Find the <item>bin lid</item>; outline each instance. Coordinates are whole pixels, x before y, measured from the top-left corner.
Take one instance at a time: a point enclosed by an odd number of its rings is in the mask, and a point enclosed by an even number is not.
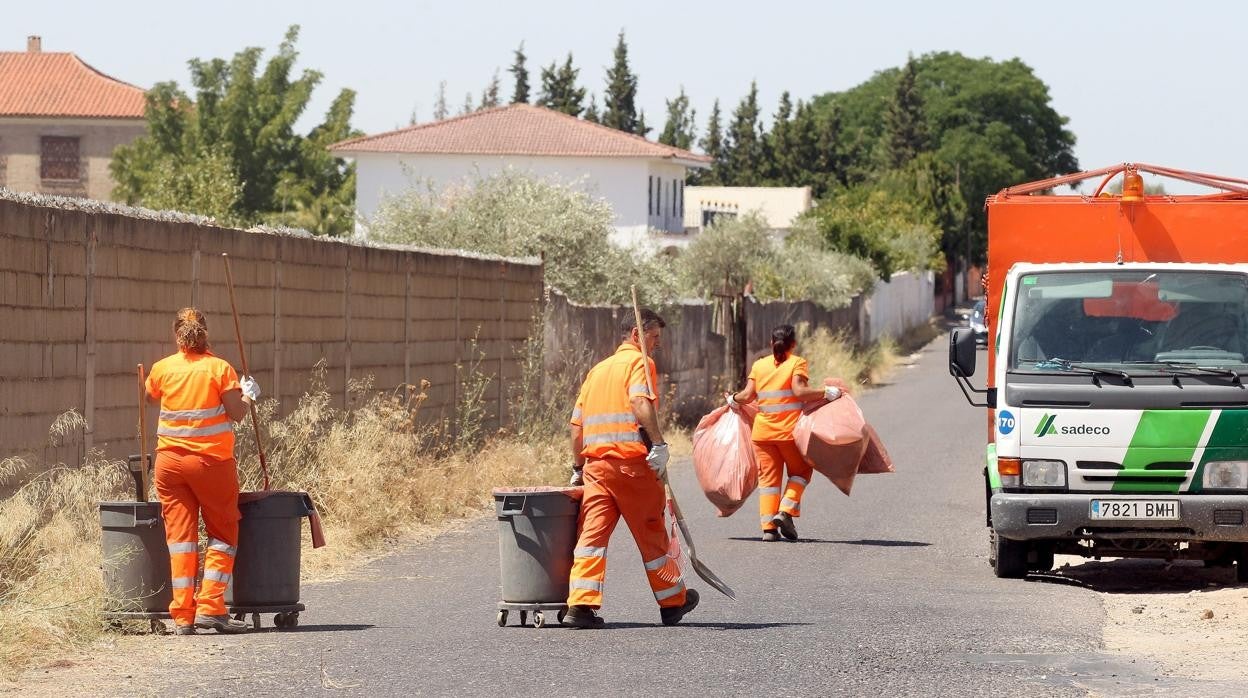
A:
[[[561,494],[578,501],[583,498],[583,486],[532,486],[530,487],[497,487],[492,489],[492,495],[496,497],[519,495]]]

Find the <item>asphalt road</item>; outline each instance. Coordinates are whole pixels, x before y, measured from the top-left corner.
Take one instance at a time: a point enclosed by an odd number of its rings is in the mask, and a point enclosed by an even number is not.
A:
[[[309,695],[331,692],[364,695],[922,695],[1156,695],[1193,692],[1200,687],[1161,678],[1145,663],[1108,655],[1099,647],[1104,614],[1097,592],[1074,586],[994,578],[988,565],[981,466],[985,423],[984,411],[968,406],[945,370],[945,344],[939,340],[925,349],[916,365],[898,371],[892,384],[864,395],[860,403],[891,451],[898,473],[860,477],[849,499],[818,475],[804,502],[799,543],[760,543],[753,501],[730,519],[717,519],[701,494],[688,462],[673,465],[673,477],[704,561],[737,589],[738,601],[729,601],[695,579],[703,604],[677,627],[662,627],[635,548],[622,525],[610,548],[604,631],[573,630],[495,625],[499,589],[496,522],[490,517],[378,561],[350,581],[304,586],[302,627],[238,637],[167,638],[214,654],[210,660],[173,661],[162,674],[169,681],[130,686],[121,678],[109,685],[119,693]]]

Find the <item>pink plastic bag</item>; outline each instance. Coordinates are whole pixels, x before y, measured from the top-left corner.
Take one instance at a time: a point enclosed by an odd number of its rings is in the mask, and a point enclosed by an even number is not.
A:
[[[856,473],[876,473],[893,472],[892,462],[874,429],[868,424],[853,398],[847,394],[832,402],[821,401],[808,404],[798,422],[794,434],[796,444],[813,468],[827,477],[845,494],[849,496]]]
[[[706,496],[716,508],[720,517],[729,516],[742,506],[758,485],[758,468],[751,439],[752,425],[758,409],[752,405],[742,405],[737,412],[730,411],[727,406],[721,406],[702,418],[695,429],[693,437],[693,461],[699,482]]]

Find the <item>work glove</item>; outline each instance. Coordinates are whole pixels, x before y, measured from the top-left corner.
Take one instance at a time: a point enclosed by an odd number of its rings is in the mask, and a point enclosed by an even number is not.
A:
[[[657,443],[652,446],[646,458],[648,465],[658,478],[663,479],[670,456],[667,443]]]
[[[739,403],[735,399],[735,395],[732,393],[726,393],[726,403],[729,408],[734,411],[739,410]]]
[[[574,466],[572,470],[572,474],[569,483],[570,486],[583,486],[584,482],[583,477],[583,470]]]
[[[829,401],[834,401],[843,395],[841,389],[835,386],[827,386],[824,390],[824,398]]]
[[[260,387],[253,377],[249,376],[243,376],[240,380],[240,387],[244,395],[250,399],[253,403],[257,401],[260,395]]]

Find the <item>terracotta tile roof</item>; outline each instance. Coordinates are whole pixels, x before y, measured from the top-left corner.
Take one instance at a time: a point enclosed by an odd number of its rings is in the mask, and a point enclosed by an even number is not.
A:
[[[0,52],[0,116],[40,116],[106,118],[142,118],[144,114],[144,90],[104,74],[84,62],[71,52]]]
[[[680,160],[691,167],[709,166],[710,158],[577,118],[560,112],[529,104],[513,104],[389,132],[346,140],[330,147],[338,155],[361,153],[514,155],[580,157],[618,157]]]

